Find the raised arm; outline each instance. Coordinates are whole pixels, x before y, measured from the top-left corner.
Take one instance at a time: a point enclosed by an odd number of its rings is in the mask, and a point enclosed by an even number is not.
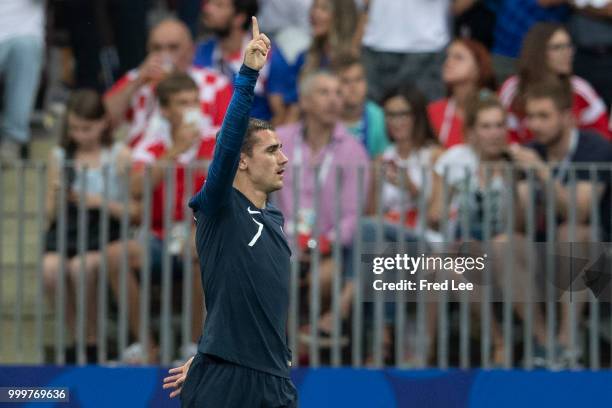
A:
[[[249,43],[245,52],[244,62],[235,81],[234,92],[217,139],[213,160],[208,172],[207,178],[202,188],[190,201],[189,206],[195,211],[200,211],[208,216],[212,215],[227,203],[239,162],[241,148],[248,125],[250,113],[254,97],[254,89],[258,76],[258,71],[264,66],[270,46],[270,41],[264,34],[260,34],[256,18],[253,16],[253,40]]]

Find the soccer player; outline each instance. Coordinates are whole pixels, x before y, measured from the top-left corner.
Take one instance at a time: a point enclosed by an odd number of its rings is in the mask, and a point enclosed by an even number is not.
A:
[[[268,194],[283,187],[283,173],[288,160],[282,152],[279,139],[271,126],[264,121],[249,119],[258,73],[265,63],[270,47],[270,40],[258,31],[257,19],[253,18],[253,40],[248,44],[229,107],[218,137],[213,160],[204,186],[190,201],[197,223],[196,239],[206,304],[208,312],[203,335],[200,339],[197,354],[184,365],[170,370],[171,376],[164,379],[164,388],[175,388],[170,397],[180,394],[184,407],[297,407],[297,392],[289,377],[291,353],[287,345],[286,326],[289,292],[290,250],[282,229],[284,221],[280,211],[267,202]]]

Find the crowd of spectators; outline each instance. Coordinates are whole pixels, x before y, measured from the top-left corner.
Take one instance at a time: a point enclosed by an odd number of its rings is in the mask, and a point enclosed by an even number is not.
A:
[[[314,249],[317,253],[318,282],[322,299],[317,329],[323,345],[331,338],[334,321],[331,303],[334,275],[341,274],[340,322],[342,345],[348,344],[354,290],[353,246],[355,235],[367,242],[379,239],[376,214],[383,213],[383,239],[436,242],[444,240],[507,240],[507,207],[514,202],[516,214],[523,214],[529,199],[524,176],[531,168],[539,185],[554,184],[556,237],[560,241],[592,241],[592,207],[599,207],[598,240],[610,240],[610,176],[593,179],[588,171],[572,173],[577,182],[570,190],[570,164],[585,162],[612,163],[610,107],[612,100],[612,2],[588,0],[240,0],[168,1],[166,7],[175,14],[150,23],[147,2],[101,0],[89,2],[64,1],[6,0],[0,6],[0,74],[4,90],[0,131],[2,161],[22,158],[30,139],[29,119],[34,108],[44,56],[45,11],[53,30],[65,30],[73,57],[72,94],[67,104],[64,130],[49,159],[48,220],[44,274],[49,301],[54,301],[60,262],[57,210],[60,198],[67,201],[67,323],[74,333],[75,297],[80,268],[77,243],[78,203],[85,200],[92,231],[97,231],[104,188],[101,167],[110,164],[108,272],[114,295],[119,296],[122,257],[128,257],[129,329],[133,343],[122,358],[126,361],[158,360],[158,341],[150,332],[147,351],[139,342],[140,272],[146,247],[154,283],[160,283],[165,250],[171,255],[172,279],[183,282],[183,254],[192,239],[191,217],[183,211],[187,193],[198,190],[206,178],[205,170],[187,171],[189,165],[212,157],[216,132],[222,122],[249,35],[250,15],[260,15],[262,30],[271,34],[274,45],[257,81],[252,117],[270,121],[276,128],[290,163],[285,176],[285,188],[273,198],[285,215],[287,235],[297,236],[300,270],[300,343],[311,342],[308,320]],[[93,234],[85,243],[88,299],[96,297],[95,278],[100,262],[100,242]],[[192,282],[195,312],[186,357],[195,347],[205,313],[197,271]],[[151,228],[128,242],[118,240],[124,193],[129,192],[130,225],[148,224]],[[569,338],[569,311],[563,310],[558,338],[559,356],[571,354]],[[94,307],[88,309],[87,356],[95,360],[96,317]],[[536,355],[544,354],[545,324],[539,312],[535,313]],[[151,185],[151,220],[142,220],[145,173]],[[501,362],[504,347],[496,321],[493,328],[494,361]],[[525,239],[525,220],[517,216],[512,227],[518,240]],[[451,223],[443,219],[443,184],[447,184]],[[502,167],[510,162],[523,174],[509,180]],[[385,336],[386,357],[391,358],[393,327]],[[539,240],[548,240],[544,219],[535,231]],[[172,203],[169,226],[163,219],[168,200]],[[469,231],[456,220],[469,218]],[[483,213],[490,213],[490,225],[484,226]],[[491,208],[484,210],[484,190]],[[574,206],[576,226],[569,225]],[[188,10],[200,10],[197,21]],[[343,265],[336,265],[335,249]],[[360,210],[366,216],[360,225]]]

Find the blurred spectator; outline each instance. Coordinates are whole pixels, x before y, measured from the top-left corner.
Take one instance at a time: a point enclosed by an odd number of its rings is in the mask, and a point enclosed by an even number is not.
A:
[[[465,144],[454,146],[442,154],[435,166],[434,177],[434,203],[431,207],[430,219],[436,225],[440,223],[442,215],[442,187],[445,171],[447,171],[447,183],[451,189],[451,214],[453,221],[450,226],[451,236],[456,239],[466,238],[479,241],[485,240],[483,214],[485,213],[483,196],[486,189],[489,193],[491,222],[489,226],[490,238],[506,232],[507,190],[516,192],[516,186],[508,186],[503,171],[503,166],[509,159],[507,154],[508,144],[505,111],[491,90],[483,90],[478,94],[473,96],[466,106],[465,129],[468,133]],[[460,224],[465,216],[469,221],[469,231],[463,231]],[[485,179],[486,167],[490,172],[490,180]],[[467,184],[466,177],[470,177]]]
[[[311,41],[309,48],[299,54],[293,67],[293,90],[287,101],[293,105],[288,113],[287,123],[296,122],[299,118],[299,109],[296,103],[298,99],[298,85],[301,77],[320,70],[332,68],[337,58],[344,55],[358,55],[359,51],[357,31],[358,21],[358,12],[354,0],[314,0],[310,9]]]
[[[465,114],[465,104],[483,89],[495,89],[495,82],[490,55],[481,43],[469,39],[455,39],[447,50],[447,55],[442,68],[442,75],[449,97],[434,102],[427,106],[432,126],[442,146],[448,148],[464,142],[463,127],[463,118]]]
[[[514,163],[526,169],[534,167],[536,179],[540,184],[542,192],[549,181],[553,183],[556,214],[556,242],[590,242],[590,232],[591,209],[593,200],[599,203],[600,220],[610,220],[610,181],[609,172],[599,172],[597,179],[591,180],[589,169],[579,168],[575,170],[575,190],[568,185],[571,179],[571,163],[612,163],[612,144],[593,131],[577,130],[572,113],[572,93],[569,85],[552,81],[545,81],[529,88],[525,96],[527,124],[535,139],[528,148],[516,144],[509,150]],[[557,344],[561,358],[566,361],[576,355],[577,351],[570,348],[571,313],[569,302],[563,302]],[[534,332],[537,341],[536,356],[545,357],[546,336],[544,329]],[[573,294],[576,304],[576,315],[579,320],[585,305],[586,297],[584,291]],[[547,239],[546,232],[545,214],[539,213],[538,240]],[[610,236],[609,222],[602,222],[599,233],[602,242],[607,242]],[[535,310],[535,321],[544,321],[539,310]],[[571,224],[571,211],[575,211],[575,226]]]
[[[426,241],[439,240],[436,233],[428,229],[425,224],[420,229],[419,220],[419,207],[421,197],[425,200],[426,209],[431,205],[431,191],[432,181],[431,166],[437,159],[441,151],[430,124],[426,109],[427,103],[424,95],[414,86],[404,86],[399,89],[390,91],[383,99],[383,104],[387,130],[392,144],[386,148],[383,154],[376,163],[375,169],[381,168],[382,172],[376,172],[373,176],[372,200],[370,202],[369,217],[363,220],[361,225],[363,241],[368,243],[385,242],[415,242],[422,236]],[[383,361],[392,364],[394,360],[394,327],[395,305],[385,307],[386,324],[383,333]],[[414,363],[417,359],[413,347],[409,347],[404,354],[406,361]],[[428,339],[434,339],[435,324],[428,319]],[[384,218],[381,230],[378,217],[379,206]],[[432,350],[433,341],[427,341],[428,356]],[[429,318],[435,315],[430,307]],[[374,357],[370,356],[367,360],[371,363]],[[403,216],[405,224],[401,224]],[[379,230],[382,235],[379,239]]]
[[[437,161],[441,151],[428,119],[426,108],[426,100],[423,94],[413,86],[406,86],[389,92],[383,99],[387,130],[393,144],[385,149],[380,161],[382,165],[382,178],[374,177],[377,186],[373,189],[376,195],[373,200],[372,214],[380,205],[385,216],[384,241],[399,242],[402,230],[407,240],[413,241],[426,231],[417,231],[419,200],[424,195],[427,209],[431,206],[432,176],[430,166]],[[370,219],[364,223],[364,241],[375,241],[376,220]],[[398,225],[403,213],[405,217],[405,226]],[[403,186],[400,175],[404,171]],[[382,181],[382,188],[377,187]],[[382,195],[377,197],[379,190]]]
[[[507,215],[509,204],[509,194],[515,195],[516,228],[522,225],[521,218],[522,211],[518,208],[518,194],[516,182],[511,185],[506,176],[504,167],[508,162],[508,144],[505,109],[490,90],[483,90],[466,104],[465,122],[466,144],[457,145],[444,152],[435,165],[434,186],[434,203],[431,207],[431,219],[435,224],[439,224],[442,216],[442,195],[443,183],[446,182],[450,189],[452,221],[449,225],[450,230],[443,233],[450,233],[452,239],[460,239],[464,241],[477,241],[498,240],[508,231],[507,222]],[[495,316],[492,320],[493,363],[499,365],[504,362],[504,346],[502,332]],[[465,218],[468,222],[468,231],[462,229]],[[484,217],[488,212],[490,224],[486,226]],[[487,227],[489,236],[485,233]],[[481,309],[479,304],[475,309]],[[447,178],[444,182],[445,172]],[[488,199],[483,198],[488,194]],[[488,202],[490,207],[485,207]]]
[[[584,78],[598,90],[608,107],[612,106],[612,59],[612,1],[608,1],[605,5],[597,6],[588,4],[593,2],[575,0],[575,3],[581,3],[580,9],[571,16],[569,24],[569,28],[576,47],[576,53],[574,61],[574,69],[576,74]]]
[[[129,72],[116,83],[105,95],[105,102],[114,124],[117,125],[125,121],[128,125],[127,142],[132,148],[144,139],[151,140],[158,140],[169,134],[168,123],[162,119],[155,95],[155,89],[158,83],[174,71],[188,73],[198,85],[201,109],[206,127],[213,128],[221,125],[232,91],[230,82],[226,78],[215,71],[204,68],[198,68],[192,65],[194,46],[187,27],[180,21],[173,19],[165,19],[150,31],[148,46],[149,54],[139,68]]]
[[[498,6],[493,49],[493,62],[498,83],[501,83],[516,72],[516,59],[519,55],[521,44],[525,35],[534,24],[540,22],[564,22],[571,11],[567,5],[568,0],[501,0],[502,4]]]
[[[192,288],[193,303],[192,328],[192,341],[187,350],[181,350],[182,357],[188,358],[196,348],[195,344],[201,332],[203,321],[203,300],[199,273],[194,273],[194,282],[183,282],[183,252],[189,244],[194,245],[191,216],[184,214],[187,183],[193,183],[192,193],[198,191],[204,181],[205,175],[201,170],[194,170],[193,179],[188,181],[186,167],[198,161],[211,159],[215,141],[214,136],[206,136],[198,124],[201,120],[194,120],[200,113],[198,85],[187,73],[173,73],[157,85],[157,93],[162,113],[169,122],[171,130],[163,139],[144,142],[136,148],[133,154],[134,167],[131,182],[132,193],[138,200],[143,198],[143,182],[146,166],[151,166],[152,209],[151,232],[143,231],[142,239],[149,241],[152,282],[158,285],[161,281],[164,250],[171,256],[171,274],[174,280],[181,281]],[[108,247],[108,268],[111,285],[118,298],[120,291],[120,264],[125,245],[127,251],[130,273],[128,277],[129,325],[132,338],[138,339],[140,324],[140,293],[138,279],[138,272],[142,266],[144,244],[143,240],[132,240],[126,243],[122,242]],[[164,208],[169,197],[166,190],[165,172],[170,165],[174,170],[174,193],[171,217],[172,227],[164,226]],[[133,343],[126,350],[122,358],[126,363],[144,363],[144,349],[140,343]],[[154,362],[157,358],[157,343],[150,334],[148,354],[149,361]],[[193,262],[197,263],[197,254],[192,246]],[[194,271],[200,270],[194,266]]]
[[[572,75],[573,55],[573,45],[567,30],[560,25],[549,23],[539,23],[532,28],[525,38],[519,62],[519,74],[511,77],[501,86],[500,95],[502,103],[510,113],[509,120],[512,141],[523,142],[530,140],[532,136],[528,131],[525,120],[525,96],[528,91],[529,87],[550,79],[555,79],[571,87],[573,91],[573,103],[572,107],[578,127],[582,129],[596,130],[608,138],[612,137],[612,133],[608,129],[608,121],[605,105],[590,84],[580,77]]]
[[[91,0],[87,1],[77,0],[67,0],[65,3],[66,21],[75,62],[75,86],[92,88],[102,90],[111,86],[115,77],[120,76],[137,66],[146,56],[147,17],[150,6],[149,0]]]
[[[299,57],[296,66],[296,71],[305,74],[317,71],[323,68],[330,68],[334,63],[336,58],[342,55],[356,55],[360,52],[355,34],[358,20],[358,13],[354,0],[314,0],[310,12],[310,18],[312,39],[310,48]]]
[[[257,0],[206,0],[203,5],[203,20],[206,27],[214,33],[214,37],[198,45],[195,55],[194,64],[203,67],[215,68],[233,81],[238,72],[243,60],[244,51],[251,38],[249,30],[252,16],[256,15],[258,9]],[[253,117],[270,121],[274,124],[282,124],[285,117],[285,100],[292,87],[288,82],[292,77],[290,68],[277,48],[273,45],[272,50],[268,54],[268,62],[260,72],[255,91],[255,99],[251,113]]]
[[[85,270],[87,314],[86,319],[86,361],[91,363],[97,361],[97,300],[97,272],[100,262],[100,225],[105,183],[108,187],[107,203],[109,214],[108,235],[110,243],[120,239],[120,219],[125,209],[121,200],[128,188],[123,182],[129,161],[129,150],[121,144],[113,143],[109,121],[101,98],[95,91],[81,90],[75,92],[68,102],[65,127],[62,133],[59,146],[53,148],[49,156],[48,185],[46,201],[46,213],[49,226],[46,236],[45,253],[43,260],[43,274],[46,293],[51,302],[55,302],[55,293],[59,280],[62,253],[60,253],[60,235],[65,233],[66,255],[66,280],[68,284],[66,292],[66,318],[70,332],[76,335],[75,321],[79,280],[81,275],[81,262],[84,261]],[[61,184],[66,184],[66,225],[60,225],[57,216],[61,206],[59,193]],[[79,217],[79,206],[82,199],[86,210],[86,237],[80,237],[78,225]],[[75,347],[71,345],[67,350],[67,363],[76,363]],[[131,218],[137,219],[139,210],[138,205],[134,202],[129,209]],[[85,240],[84,260],[79,257],[79,240]],[[104,177],[103,168],[108,165],[108,180]]]
[[[293,185],[295,176],[294,166],[301,166],[298,188],[299,192],[298,225],[288,222],[287,233],[297,233],[302,249],[301,262],[304,274],[300,277],[306,286],[310,280],[310,259],[313,239],[317,238],[322,256],[319,270],[321,290],[325,300],[329,298],[335,268],[331,254],[331,246],[337,242],[342,246],[344,275],[352,274],[350,251],[357,225],[358,213],[358,166],[365,167],[365,186],[369,181],[369,161],[365,148],[339,123],[342,105],[339,78],[328,72],[320,71],[305,75],[300,82],[300,106],[304,119],[298,123],[279,128],[277,132],[290,163],[285,172],[285,188],[278,193],[278,205],[288,221],[294,219]],[[323,310],[319,325],[322,343],[329,342],[333,323],[331,311]],[[353,289],[352,281],[348,281],[342,290],[341,301],[341,318],[345,320],[350,312]],[[341,219],[335,217],[336,187],[340,190]],[[338,186],[336,182],[336,167],[342,167],[342,178]],[[316,222],[318,237],[311,237]],[[341,236],[336,236],[335,227],[338,222]],[[320,187],[318,197],[315,197],[317,181]]]
[[[341,116],[342,122],[352,135],[363,144],[372,159],[379,157],[389,144],[386,133],[384,113],[382,109],[375,103],[367,99],[367,85],[364,67],[358,58],[351,56],[339,57],[335,65],[335,70],[340,80],[340,87],[343,105]]]
[[[364,49],[363,53],[368,79],[370,98],[379,102],[386,91],[396,88],[403,83],[415,83],[431,101],[443,97],[444,89],[440,76],[444,50],[450,39],[449,17],[453,0],[424,1],[420,0],[377,0],[370,3],[368,19],[363,40]]]
[[[40,0],[3,0],[0,4],[0,78],[4,82],[3,110],[0,120],[0,158],[11,160],[19,159],[21,153],[21,149],[27,145],[30,139],[30,132],[29,123],[37,92],[43,58],[45,17],[44,12],[44,2]]]

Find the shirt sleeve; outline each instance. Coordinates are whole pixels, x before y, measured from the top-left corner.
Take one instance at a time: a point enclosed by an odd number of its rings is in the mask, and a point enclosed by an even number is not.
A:
[[[369,123],[369,127],[368,131],[372,134],[371,138],[372,144],[370,151],[373,159],[383,154],[389,145],[386,129],[383,110],[379,106],[372,102],[368,102],[367,107],[368,111],[367,111]]]
[[[212,163],[208,171],[207,179],[200,191],[190,200],[189,205],[194,211],[200,211],[209,216],[215,213],[228,202],[239,161],[241,148],[248,125],[250,113],[254,98],[254,89],[259,72],[243,65],[235,81],[234,92],[218,136]]]

